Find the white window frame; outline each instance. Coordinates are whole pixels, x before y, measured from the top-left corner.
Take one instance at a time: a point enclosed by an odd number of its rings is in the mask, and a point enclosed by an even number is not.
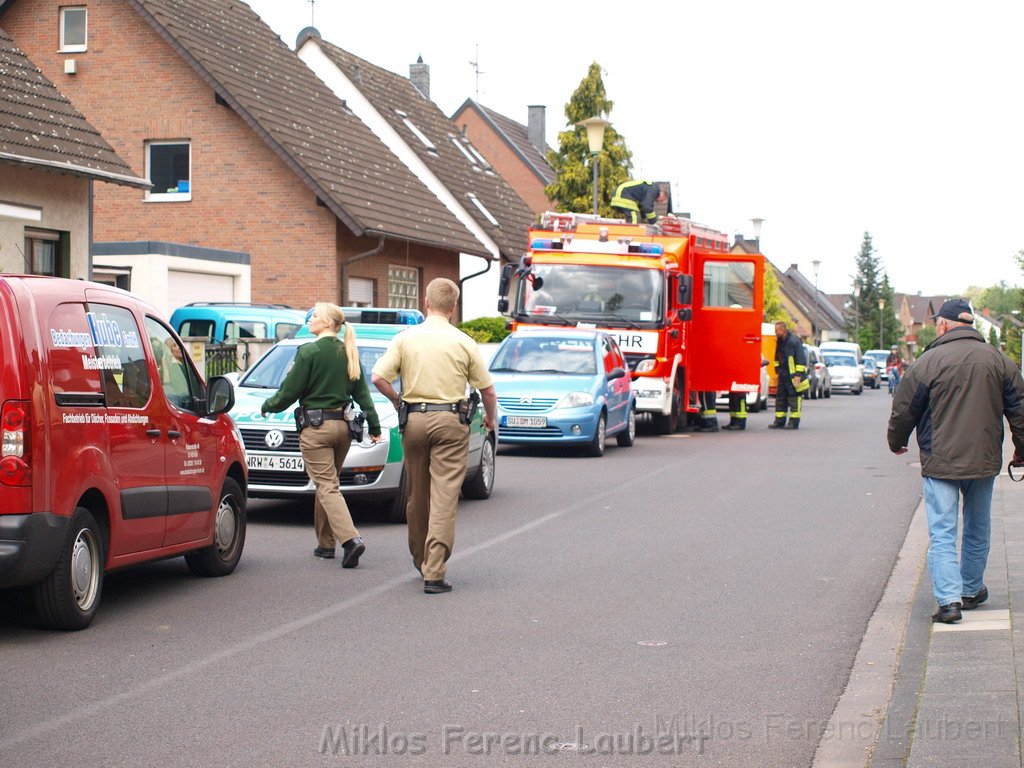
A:
[[[466,158],[475,168],[478,164],[477,161],[465,146],[454,136],[448,136],[454,145]]]
[[[469,199],[489,222],[495,227],[500,227],[500,223],[498,221],[478,198],[474,193],[466,193]]]
[[[184,144],[188,146],[189,156],[189,192],[158,192],[151,189],[146,191],[145,200],[151,202],[179,202],[192,200],[192,164],[191,139],[176,139],[174,140],[150,140],[145,142],[145,171],[147,180],[151,180],[151,147]]]
[[[420,272],[419,268],[402,265],[388,264],[388,308],[404,308],[419,309],[419,284]]]
[[[88,9],[84,6],[69,6],[60,8],[59,41],[59,51],[69,53],[86,51],[88,44]],[[65,42],[66,20],[67,13],[72,11],[85,13],[84,38],[83,43],[68,44]]]
[[[430,152],[437,153],[437,148],[433,143],[411,120],[406,113],[397,109],[395,111],[402,119],[407,128],[413,133]]]

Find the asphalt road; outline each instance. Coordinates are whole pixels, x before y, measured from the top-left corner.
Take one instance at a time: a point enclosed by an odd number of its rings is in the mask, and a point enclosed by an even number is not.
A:
[[[179,559],[109,575],[99,615],[90,630],[69,634],[37,631],[25,609],[9,594],[0,600],[0,766],[548,766],[565,761],[586,766],[807,766],[844,685],[863,633],[888,577],[920,494],[915,451],[896,458],[884,446],[889,399],[884,390],[808,402],[800,432],[768,431],[770,414],[752,414],[747,432],[640,437],[633,448],[612,447],[598,460],[561,452],[501,448],[493,498],[461,505],[450,595],[424,595],[405,546],[405,528],[368,520],[359,526],[368,546],[358,570],[342,570],[338,561],[316,560],[309,504],[253,502],[244,557],[235,575],[221,579],[193,578]]]

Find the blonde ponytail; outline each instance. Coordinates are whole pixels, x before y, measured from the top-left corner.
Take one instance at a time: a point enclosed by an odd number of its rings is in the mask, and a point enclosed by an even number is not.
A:
[[[361,371],[354,329],[346,320],[343,311],[339,306],[329,302],[317,302],[314,306],[321,319],[329,323],[331,332],[338,334],[344,327],[343,342],[346,352],[348,373],[351,380],[356,381],[361,377]]]
[[[361,374],[358,351],[356,343],[355,333],[351,323],[344,322],[344,336],[343,340],[348,360],[348,370],[349,376],[352,381],[356,381],[360,378]]]

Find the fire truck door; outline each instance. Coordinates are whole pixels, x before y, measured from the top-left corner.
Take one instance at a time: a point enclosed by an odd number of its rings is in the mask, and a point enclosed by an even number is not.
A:
[[[687,335],[689,364],[688,371],[689,389],[699,391],[757,391],[760,378],[761,350],[761,328],[763,308],[763,257],[758,255],[697,252],[692,262],[694,279],[692,322]]]

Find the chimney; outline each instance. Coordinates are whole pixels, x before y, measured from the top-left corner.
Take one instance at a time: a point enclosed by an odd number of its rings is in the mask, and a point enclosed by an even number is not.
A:
[[[528,107],[528,113],[527,136],[530,143],[540,152],[542,156],[546,156],[545,123],[546,107],[543,105],[532,105]]]
[[[423,63],[422,56],[419,56],[416,63],[410,65],[410,79],[413,85],[425,99],[430,99],[430,69],[429,65]]]

